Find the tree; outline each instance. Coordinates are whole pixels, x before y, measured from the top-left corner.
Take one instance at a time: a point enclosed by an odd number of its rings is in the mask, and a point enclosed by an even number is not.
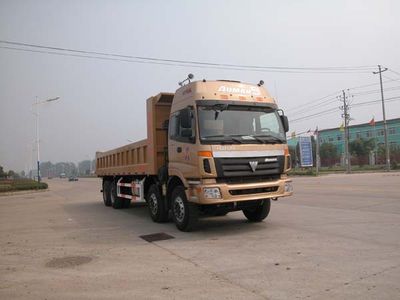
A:
[[[289,146],[289,151],[291,159],[291,164],[292,168],[298,167],[297,166],[298,157],[297,159],[297,153],[296,149],[297,145],[295,146]]]
[[[89,160],[86,160],[79,162],[78,165],[79,174],[85,175],[89,175],[90,174],[91,166],[91,161]]]
[[[374,139],[370,139],[366,140],[362,138],[349,142],[349,150],[351,154],[356,156],[358,160],[358,164],[361,166],[365,164],[368,160],[368,156],[370,152],[374,149],[375,144],[374,143]]]
[[[54,176],[54,165],[49,161],[45,162],[41,162],[40,164],[40,168],[41,176],[44,177]]]
[[[4,171],[3,167],[1,165],[0,168],[0,178],[5,177],[7,175]]]
[[[335,164],[339,161],[339,154],[337,148],[334,144],[328,143],[324,143],[320,145],[320,151],[321,165],[324,165],[331,166]]]

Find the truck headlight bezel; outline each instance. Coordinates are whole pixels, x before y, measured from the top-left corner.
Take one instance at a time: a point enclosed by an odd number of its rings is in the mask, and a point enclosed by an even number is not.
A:
[[[290,182],[286,182],[284,185],[284,191],[285,193],[289,193],[293,192],[293,186]]]
[[[204,198],[209,199],[221,199],[221,193],[220,188],[216,187],[204,187],[203,190]]]

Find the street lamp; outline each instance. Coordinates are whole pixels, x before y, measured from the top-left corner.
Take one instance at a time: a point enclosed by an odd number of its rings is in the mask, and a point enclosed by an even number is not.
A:
[[[36,118],[36,135],[37,155],[37,174],[39,184],[40,182],[40,149],[39,130],[39,113],[38,106],[44,104],[51,102],[56,101],[60,99],[60,97],[50,98],[45,100],[39,101],[37,96],[36,99],[35,103],[32,104],[35,105],[36,110],[35,114]]]

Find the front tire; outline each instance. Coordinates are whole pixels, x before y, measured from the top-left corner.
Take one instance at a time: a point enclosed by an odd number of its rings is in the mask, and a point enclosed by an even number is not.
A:
[[[187,199],[184,187],[182,186],[176,186],[172,193],[171,207],[173,219],[176,225],[179,230],[187,232],[192,231],[196,227],[198,219],[198,208],[196,204],[188,202]]]
[[[153,221],[158,223],[162,222],[166,222],[168,219],[168,211],[161,195],[158,185],[154,184],[153,183],[150,187],[146,197],[146,200],[148,204],[149,213]]]
[[[243,212],[247,219],[252,222],[260,222],[265,219],[268,215],[270,211],[270,206],[271,204],[270,199],[264,199],[260,205],[253,208],[243,209]]]

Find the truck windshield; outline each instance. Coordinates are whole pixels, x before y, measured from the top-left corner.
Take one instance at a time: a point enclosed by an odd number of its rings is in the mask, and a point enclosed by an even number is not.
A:
[[[284,143],[286,140],[285,133],[278,114],[275,109],[264,107],[256,107],[222,104],[218,104],[207,106],[198,106],[198,114],[200,137],[201,142],[206,144],[219,143],[239,143],[243,144],[258,143]]]

